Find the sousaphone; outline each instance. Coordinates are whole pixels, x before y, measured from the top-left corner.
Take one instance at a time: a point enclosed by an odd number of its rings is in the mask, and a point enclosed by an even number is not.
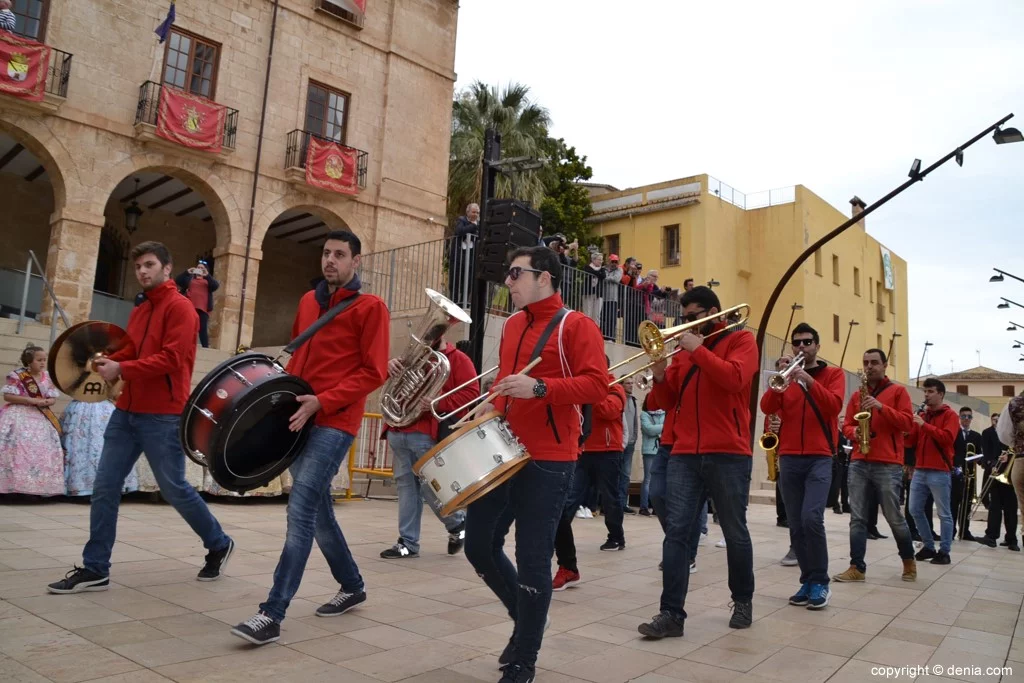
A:
[[[135,358],[136,350],[126,331],[114,324],[100,321],[87,321],[72,326],[57,337],[48,355],[48,372],[55,386],[63,393],[75,400],[92,403],[115,399],[120,392],[123,382],[118,379],[111,383],[104,380],[97,371],[96,362],[101,359],[110,357],[116,353],[126,358]]]

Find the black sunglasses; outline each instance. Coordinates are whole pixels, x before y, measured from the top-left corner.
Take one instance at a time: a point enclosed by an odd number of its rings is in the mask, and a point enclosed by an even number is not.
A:
[[[517,281],[521,276],[525,272],[535,273],[539,274],[547,271],[540,270],[516,266],[508,269],[507,274],[507,278],[512,281]]]
[[[806,346],[808,347],[814,344],[814,339],[800,339],[798,340],[793,340],[792,343],[793,346]]]
[[[702,318],[702,317],[706,312],[706,310],[700,310],[702,311],[688,313],[684,317],[685,322],[694,322]]]

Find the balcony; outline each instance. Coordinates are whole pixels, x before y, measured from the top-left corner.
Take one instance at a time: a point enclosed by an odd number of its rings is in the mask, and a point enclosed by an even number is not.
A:
[[[363,15],[346,10],[337,3],[330,0],[314,0],[314,7],[316,11],[328,15],[345,23],[354,28],[361,30],[364,25],[364,19]]]
[[[172,142],[161,137],[156,134],[159,112],[160,93],[164,86],[151,81],[146,81],[140,88],[140,92],[135,120],[135,133],[138,140],[152,143],[167,147],[179,152],[183,151],[209,158],[210,152],[194,149]],[[234,154],[239,113],[237,109],[227,108],[222,137],[222,148],[218,156],[225,157]]]
[[[10,105],[26,110],[34,114],[41,113],[51,114],[57,112],[66,99],[71,72],[72,54],[51,47],[49,65],[45,76],[44,95],[42,101],[33,101],[15,97],[4,97],[5,106]]]
[[[287,137],[285,167],[286,178],[293,183],[306,184],[306,163],[310,137],[315,137],[322,141],[335,142],[324,137],[299,129],[290,132]],[[357,164],[357,183],[360,190],[365,189],[366,185],[368,158],[368,152],[343,145],[341,146],[356,152]]]

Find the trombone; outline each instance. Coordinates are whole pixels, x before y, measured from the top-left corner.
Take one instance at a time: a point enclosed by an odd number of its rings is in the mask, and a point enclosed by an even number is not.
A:
[[[613,373],[618,368],[629,365],[646,356],[649,362],[634,370],[616,379],[612,384],[616,384],[636,375],[643,373],[638,383],[641,391],[649,387],[654,378],[650,369],[656,364],[671,357],[683,349],[678,347],[670,352],[666,349],[670,341],[677,340],[685,332],[696,329],[720,317],[724,317],[731,322],[723,328],[705,336],[706,339],[726,331],[745,326],[749,318],[750,308],[749,304],[741,304],[724,310],[718,314],[662,330],[652,321],[643,321],[638,328],[638,338],[643,351],[610,367],[608,371]],[[746,309],[742,317],[736,318],[742,309]]]

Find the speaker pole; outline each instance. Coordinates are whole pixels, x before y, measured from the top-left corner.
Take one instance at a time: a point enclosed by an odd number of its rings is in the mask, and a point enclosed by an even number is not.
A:
[[[484,132],[483,167],[481,190],[479,228],[474,253],[474,276],[472,282],[471,295],[470,356],[478,372],[483,372],[484,329],[486,320],[488,287],[487,281],[480,278],[481,270],[476,258],[480,255],[484,236],[482,232],[488,203],[494,196],[496,178],[499,171],[493,164],[501,158],[501,136],[495,129],[489,128]]]

